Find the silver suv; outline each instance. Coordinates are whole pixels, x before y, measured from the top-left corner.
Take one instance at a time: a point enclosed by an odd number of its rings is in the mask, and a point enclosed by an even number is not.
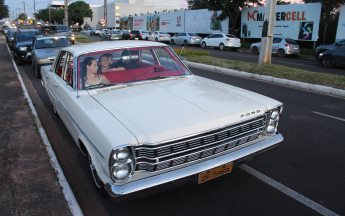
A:
[[[272,50],[272,54],[277,54],[279,58],[280,57],[285,57],[285,55],[299,55],[300,53],[300,48],[296,41],[292,39],[288,38],[282,38],[274,37],[273,39]],[[259,43],[253,43],[250,48],[251,52],[255,55],[259,54],[260,46],[261,46],[261,42],[257,42]]]

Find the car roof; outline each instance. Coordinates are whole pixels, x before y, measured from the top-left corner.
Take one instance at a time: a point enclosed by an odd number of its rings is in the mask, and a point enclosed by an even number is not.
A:
[[[89,43],[83,43],[72,46],[66,47],[60,50],[62,50],[74,53],[74,55],[79,55],[81,54],[94,52],[108,50],[121,49],[126,48],[147,47],[158,46],[162,46],[166,47],[167,45],[162,43],[146,41],[130,41],[124,40],[126,41],[108,41]]]
[[[39,30],[35,29],[18,29],[17,31],[25,33],[23,32],[39,32]]]
[[[37,38],[53,38],[57,37],[62,38],[67,38],[67,36],[62,34],[43,34],[41,35],[37,35]]]

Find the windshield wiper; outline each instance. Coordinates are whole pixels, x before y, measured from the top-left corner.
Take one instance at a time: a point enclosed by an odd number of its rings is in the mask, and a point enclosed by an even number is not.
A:
[[[169,76],[155,76],[155,77],[144,79],[147,80],[152,80],[163,79],[171,77]]]
[[[118,83],[99,83],[101,84],[97,84],[91,85],[87,87],[84,88],[86,89],[90,89],[99,87],[103,87],[115,85],[118,85]]]

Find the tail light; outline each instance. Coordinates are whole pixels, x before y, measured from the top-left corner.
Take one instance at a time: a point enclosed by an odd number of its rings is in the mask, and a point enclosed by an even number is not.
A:
[[[283,45],[290,48],[292,46],[288,44],[285,44]]]
[[[119,35],[122,37],[122,34]]]
[[[109,36],[112,37],[112,34]]]
[[[158,36],[161,37],[165,37],[162,35]]]
[[[142,34],[139,35],[142,36]]]
[[[226,41],[231,42],[231,40],[230,39],[226,39]]]
[[[132,38],[132,33],[130,35]]]

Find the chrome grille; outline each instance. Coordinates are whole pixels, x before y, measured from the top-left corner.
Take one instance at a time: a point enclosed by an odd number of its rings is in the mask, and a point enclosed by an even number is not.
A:
[[[253,119],[233,125],[183,139],[158,145],[150,146],[150,145],[135,147],[136,166],[135,171],[144,171],[155,172],[197,160],[215,155],[252,141],[258,138],[258,137],[263,131],[266,125],[266,114]]]

